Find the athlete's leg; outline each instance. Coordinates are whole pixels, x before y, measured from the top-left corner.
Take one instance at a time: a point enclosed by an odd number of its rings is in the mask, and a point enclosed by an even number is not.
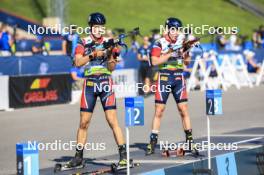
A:
[[[119,165],[122,166],[126,166],[127,162],[126,157],[126,147],[123,134],[118,122],[117,118],[117,114],[116,109],[111,109],[113,110],[107,110],[105,111],[106,119],[111,129],[112,129],[115,140],[118,146],[119,158]]]
[[[111,129],[112,129],[115,140],[118,146],[118,149],[120,158],[119,165],[122,166],[126,166],[127,162],[126,157],[126,147],[123,134],[118,122],[117,116],[116,105],[115,94],[113,90],[112,89],[112,85],[113,83],[111,78],[110,76],[107,80],[107,84],[105,80],[104,81],[103,88],[101,89],[104,89],[104,86],[109,85],[110,87],[109,91],[106,92],[106,91],[101,92],[99,96],[100,96],[101,102],[105,112],[106,119]]]
[[[87,131],[89,124],[91,120],[92,114],[96,103],[97,97],[96,93],[94,91],[94,83],[93,81],[89,81],[89,79],[84,81],[84,85],[82,94],[81,98],[80,117],[80,121],[78,130],[77,135],[77,143],[84,145],[86,143],[87,135]]]
[[[114,137],[117,144],[118,145],[123,145],[125,143],[122,131],[119,125],[117,118],[117,114],[116,109],[111,109],[113,110],[107,110],[105,111],[106,119],[109,125],[113,132]]]
[[[122,132],[120,127],[119,126],[117,118],[116,103],[115,94],[112,88],[113,83],[111,77],[105,78],[107,79],[103,80],[102,89],[106,89],[105,86],[108,86],[108,91],[104,91],[99,94],[100,98],[103,108],[105,112],[106,119],[109,125],[113,132],[115,140],[118,145],[122,145],[124,144],[124,140]]]
[[[95,107],[97,95],[93,92],[93,82],[86,80],[84,82],[82,94],[81,98],[80,115],[80,120],[79,127],[77,133],[77,143],[76,152],[74,157],[67,165],[69,168],[78,166],[82,164],[83,160],[83,156],[84,146],[86,143],[87,135],[87,131],[89,124],[90,123],[94,107]]]
[[[161,120],[163,113],[165,109],[165,104],[157,103],[155,105],[155,112],[154,117],[152,123],[152,130],[150,136],[150,141],[148,145],[147,146],[146,155],[150,155],[154,153],[156,145],[158,141],[158,136],[160,128]]]
[[[152,125],[152,131],[159,131],[160,127],[161,119],[163,115],[165,108],[166,103],[168,98],[171,91],[172,90],[167,88],[170,83],[169,81],[169,77],[165,75],[159,74],[159,76],[156,84],[155,101],[155,111],[153,120]]]
[[[86,144],[87,136],[87,131],[91,120],[92,114],[91,112],[85,112],[81,111],[80,114],[80,120],[79,127],[77,133],[77,143],[81,145],[85,145]]]
[[[155,112],[154,117],[152,123],[152,130],[150,136],[150,142],[147,146],[146,155],[149,155],[154,153],[155,147],[157,143],[158,139],[159,130],[160,130],[161,119],[163,116],[163,115],[168,97],[169,97],[170,91],[167,91],[169,90],[165,88],[169,83],[169,78],[166,76],[162,76],[159,74],[158,80],[156,84],[155,101]]]
[[[79,127],[77,133],[77,144],[76,151],[74,159],[69,163],[71,163],[70,166],[75,167],[73,166],[77,166],[82,163],[83,157],[84,146],[86,143],[87,137],[87,133],[88,127],[90,123],[92,115],[92,113],[90,112],[85,112],[81,111],[80,114],[80,120]]]
[[[176,101],[178,110],[181,117],[183,129],[184,129],[186,140],[187,143],[189,143],[189,148],[187,149],[192,149],[192,145],[190,143],[194,142],[193,141],[190,117],[189,114],[188,109],[188,105],[187,100],[188,100],[186,88],[186,83],[184,78],[183,75],[177,75],[175,79],[175,85],[173,89],[173,94],[175,101]]]
[[[159,131],[160,129],[161,118],[163,117],[163,114],[165,110],[165,104],[160,103],[156,103],[155,106],[155,112],[154,117],[152,123],[152,131]]]
[[[183,102],[181,103],[177,103],[177,107],[182,120],[182,123],[184,130],[190,130],[191,128],[191,123],[189,114],[188,110],[188,106],[187,102]]]

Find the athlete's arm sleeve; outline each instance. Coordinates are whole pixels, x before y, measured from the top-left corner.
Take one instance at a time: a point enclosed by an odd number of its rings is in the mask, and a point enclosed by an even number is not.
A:
[[[162,47],[160,43],[161,42],[156,41],[158,42],[155,42],[151,51],[151,57],[155,56],[156,57],[160,57],[161,53]]]
[[[79,39],[77,45],[75,49],[75,56],[78,54],[84,55],[85,51],[85,49],[83,43],[81,39]]]

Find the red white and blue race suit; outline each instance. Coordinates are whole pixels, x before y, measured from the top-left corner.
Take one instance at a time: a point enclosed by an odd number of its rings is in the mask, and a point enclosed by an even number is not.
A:
[[[84,68],[84,76],[85,80],[83,86],[80,110],[86,112],[93,112],[96,102],[98,96],[101,101],[104,110],[116,109],[116,104],[115,95],[113,89],[112,90],[113,82],[111,77],[111,73],[107,67],[107,55],[102,57],[96,57],[86,64]],[[103,43],[109,39],[102,36],[96,43],[91,35],[80,40],[77,46],[75,51],[75,55],[80,54],[84,56],[88,55],[94,51],[103,50]]]
[[[171,58],[169,58],[169,59],[166,63],[159,65],[159,71],[157,83],[156,82],[155,103],[167,104],[166,103],[170,93],[172,93],[176,102],[177,103],[186,102],[187,100],[186,82],[183,73],[184,64],[182,55],[180,51],[174,51]],[[154,43],[153,48],[151,54],[152,56],[159,57],[163,54],[165,54],[175,45],[182,45],[185,39],[184,35],[179,35],[175,41],[173,41],[166,35],[166,36],[161,38]]]

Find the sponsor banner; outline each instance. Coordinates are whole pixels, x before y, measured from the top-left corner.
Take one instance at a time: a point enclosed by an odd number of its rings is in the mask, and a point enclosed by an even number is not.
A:
[[[33,76],[27,76],[9,77],[9,103],[10,107],[15,108],[34,106],[46,105],[51,104],[66,103],[71,101],[71,78],[69,74],[59,74],[55,75]]]

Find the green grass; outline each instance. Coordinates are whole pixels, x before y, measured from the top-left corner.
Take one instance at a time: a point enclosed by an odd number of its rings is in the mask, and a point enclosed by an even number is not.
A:
[[[225,0],[184,0],[186,1],[178,0],[69,0],[69,6],[68,13],[69,19],[68,23],[74,23],[80,26],[86,26],[88,13],[98,11],[104,13],[107,18],[107,27],[115,28],[116,27],[122,27],[128,30],[138,26],[141,28],[142,34],[149,34],[151,28],[159,28],[159,25],[164,23],[165,19],[170,16],[174,16],[180,18],[186,24],[194,24],[195,26],[199,26],[203,24],[207,24],[213,26],[238,26],[242,34],[247,34],[251,36],[252,30],[262,23],[263,23],[263,19],[257,17],[246,11],[237,7]],[[0,7],[9,11],[41,22],[41,17],[37,12],[32,2],[34,0],[0,0]],[[44,7],[46,4],[46,0],[41,1]],[[256,1],[263,1],[261,0],[253,0]]]
[[[8,11],[15,14],[20,15],[27,18],[32,19],[36,21],[41,22],[41,16],[38,12],[36,8],[32,2],[34,0],[0,0],[0,8]]]

